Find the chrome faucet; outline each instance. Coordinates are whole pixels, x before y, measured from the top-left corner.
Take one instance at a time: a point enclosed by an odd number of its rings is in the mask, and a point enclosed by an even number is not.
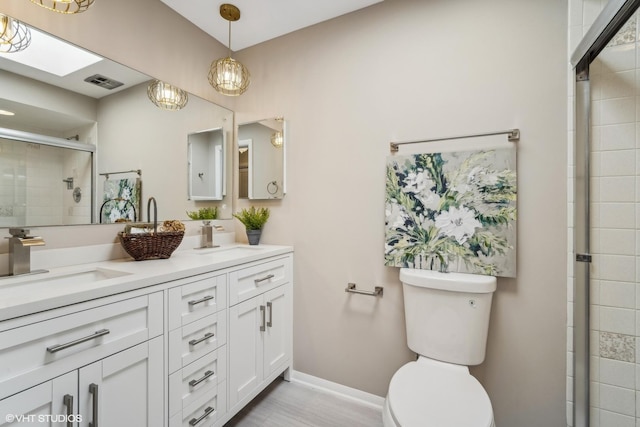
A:
[[[210,223],[209,221],[204,221],[204,225],[202,227],[202,243],[201,247],[204,248],[210,248],[214,247],[213,242],[213,227]]]
[[[201,249],[214,248],[219,247],[219,245],[215,245],[213,241],[214,237],[214,230],[218,231],[222,229],[220,226],[212,225],[210,220],[203,220],[203,225],[201,228],[201,246],[195,249]]]
[[[9,275],[13,275],[32,274],[46,272],[46,270],[31,270],[30,250],[31,246],[44,246],[45,242],[43,238],[38,236],[29,236],[30,229],[16,228],[10,228],[9,231],[12,237],[9,237]]]

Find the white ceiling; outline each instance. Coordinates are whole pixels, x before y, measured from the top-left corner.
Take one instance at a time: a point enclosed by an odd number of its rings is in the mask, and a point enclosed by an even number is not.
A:
[[[231,28],[231,51],[237,51],[283,35],[383,1],[382,0],[233,0],[228,2],[238,7],[241,13],[240,20],[232,23]],[[228,43],[228,22],[219,15],[219,7],[225,0],[160,0],[227,47]]]

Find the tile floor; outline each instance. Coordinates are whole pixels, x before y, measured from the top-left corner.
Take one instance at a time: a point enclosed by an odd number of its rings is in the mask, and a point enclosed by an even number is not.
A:
[[[369,427],[382,427],[382,420],[380,410],[294,382],[287,382],[278,378],[248,405],[226,424],[225,427]]]

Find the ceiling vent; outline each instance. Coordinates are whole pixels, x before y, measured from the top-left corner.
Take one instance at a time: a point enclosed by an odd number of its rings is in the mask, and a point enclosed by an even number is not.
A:
[[[111,90],[118,87],[123,85],[123,83],[98,74],[95,74],[91,76],[84,79],[84,81],[101,87],[106,89]]]

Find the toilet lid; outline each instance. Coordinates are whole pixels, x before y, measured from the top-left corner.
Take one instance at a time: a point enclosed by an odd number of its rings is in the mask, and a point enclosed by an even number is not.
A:
[[[477,380],[469,374],[466,367],[437,362],[433,363],[410,362],[399,369],[391,380],[387,398],[391,414],[399,426],[406,427],[490,427],[493,422],[493,416],[491,403],[486,392]]]

